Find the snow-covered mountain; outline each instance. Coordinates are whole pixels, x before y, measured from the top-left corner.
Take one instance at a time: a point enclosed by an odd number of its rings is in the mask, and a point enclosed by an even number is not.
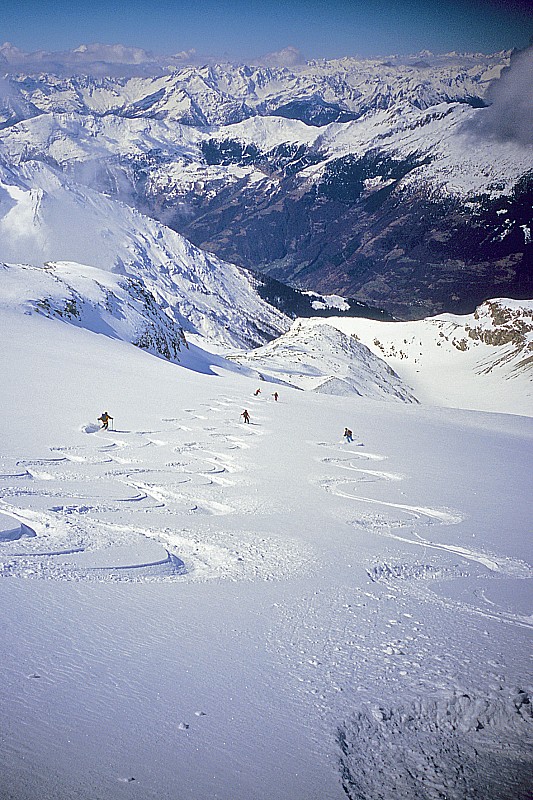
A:
[[[358,118],[369,110],[387,108],[404,101],[423,109],[444,101],[482,105],[490,84],[509,63],[510,51],[490,55],[453,53],[437,56],[427,52],[409,58],[399,57],[368,59],[345,58],[329,61],[313,61],[287,68],[250,65],[215,64],[200,66],[182,66],[155,77],[111,78],[91,77],[90,49],[78,48],[70,68],[75,77],[54,77],[50,70],[29,78],[17,66],[17,60],[11,55],[12,85],[42,112],[72,112],[155,118],[192,125],[228,125],[256,115],[272,115],[297,119],[319,126]],[[142,60],[142,52],[125,48],[130,63]],[[108,60],[109,67],[117,63],[121,51],[115,49]]]
[[[483,303],[471,316],[443,315],[418,321],[389,323],[370,320],[352,320],[330,317],[327,323],[364,344],[376,355],[384,359],[413,390],[418,399],[425,403],[473,409],[531,415],[533,411],[533,301],[515,301],[507,299],[496,299]]]
[[[445,315],[409,322],[388,322],[366,319],[350,319],[331,316],[325,319],[298,320],[287,333],[268,344],[233,358],[263,378],[314,391],[340,395],[356,393],[367,397],[396,399],[411,403],[415,398],[429,404],[530,415],[533,411],[533,302],[499,299],[485,302],[471,316]]]
[[[468,307],[471,300],[509,282],[519,296],[527,295],[531,280],[531,221],[529,169],[533,169],[532,149],[519,137],[480,134],[480,115],[493,113],[499,102],[494,78],[509,82],[509,53],[491,57],[450,55],[440,58],[427,55],[425,62],[393,59],[389,63],[344,61],[300,65],[291,70],[268,67],[188,67],[152,78],[12,76],[3,81],[7,113],[0,139],[0,261],[49,268],[47,280],[62,288],[52,314],[66,308],[94,309],[111,291],[127,311],[128,331],[106,320],[114,334],[168,356],[182,334],[203,337],[223,347],[256,347],[289,330],[290,317],[338,312],[380,317],[377,311],[338,298],[299,293],[271,279],[272,274],[306,285],[374,301],[401,316],[423,316],[428,307]],[[397,392],[380,360],[362,380],[360,370],[368,358],[355,344],[321,326],[300,323],[267,351],[239,361],[292,384],[339,392],[361,390],[361,379],[369,395]],[[278,114],[275,106],[308,91],[315,80],[313,95],[328,103],[343,102],[354,119],[314,124],[297,112]],[[260,277],[199,250],[167,226],[185,231],[206,250],[219,251],[236,263],[264,268],[270,275]],[[412,391],[401,385],[400,394],[424,399],[430,396],[417,371],[409,375],[390,362]],[[399,349],[400,328],[395,326],[390,347],[375,348],[373,336],[360,338],[380,359]],[[467,382],[481,369],[477,360],[468,363],[466,382],[455,401],[477,406]],[[149,337],[138,318],[140,291],[156,317]],[[424,74],[427,97],[394,93]],[[78,280],[87,288],[87,267],[114,275],[93,280],[106,289],[78,290]],[[248,97],[251,111],[238,123],[226,110]],[[391,95],[381,103],[373,93],[385,74],[390,76]],[[46,308],[55,292],[32,291],[25,300]],[[197,120],[179,116],[184,94],[201,113]],[[301,375],[288,360],[295,347],[301,347]],[[465,364],[465,354],[455,346],[448,366]],[[431,402],[448,402],[437,383]],[[435,353],[435,338],[432,334],[423,349]],[[85,310],[69,321],[87,324]],[[353,89],[364,74],[365,93]],[[473,259],[460,261],[457,245]],[[453,85],[463,98],[445,93]],[[348,323],[346,334],[360,333]],[[335,357],[343,352],[342,370]],[[13,125],[16,114],[26,119]]]
[[[182,66],[152,77],[107,77],[7,74],[2,87],[4,107],[0,149],[11,164],[39,160],[61,169],[67,179],[115,197],[174,228],[197,245],[232,263],[263,271],[283,281],[326,294],[338,293],[385,309],[401,318],[418,318],[441,311],[468,312],[485,299],[503,294],[523,298],[531,297],[533,147],[531,142],[527,96],[533,57],[526,53],[421,55],[411,58],[311,62],[287,68],[237,65]],[[123,58],[143,63],[144,55],[128,52]]]
[[[30,315],[34,313],[61,320],[91,331],[134,344],[154,354],[163,356],[170,361],[188,364],[186,352],[189,348],[183,329],[167,315],[139,279],[69,262],[48,263],[44,268],[26,265],[0,265],[0,310],[18,310]]]
[[[287,329],[289,322],[284,314],[260,298],[254,286],[254,279],[248,272],[200,251],[178,234],[152,219],[144,217],[132,208],[87,188],[68,183],[42,162],[32,161],[13,169],[0,165],[0,261],[50,269],[49,262],[70,262],[84,265],[78,279],[83,280],[85,266],[120,276],[123,284],[129,281],[129,293],[140,295],[145,291],[147,304],[157,306],[159,318],[168,317],[170,324],[229,346],[250,346],[267,340]],[[91,277],[93,282],[102,284],[102,292],[111,290],[104,278]],[[58,268],[52,268],[48,279],[64,281],[56,273]],[[75,267],[69,269],[70,279],[75,280]],[[98,302],[106,306],[103,294]],[[75,281],[69,288],[76,290]]]
[[[336,329],[326,321],[312,319],[296,321],[288,332],[266,345],[248,352],[243,355],[232,356],[231,359],[254,370],[259,378],[287,384],[291,386],[324,394],[341,395],[356,395],[376,399],[389,399],[407,402],[417,402],[412,392],[383,360],[372,353],[366,345]]]

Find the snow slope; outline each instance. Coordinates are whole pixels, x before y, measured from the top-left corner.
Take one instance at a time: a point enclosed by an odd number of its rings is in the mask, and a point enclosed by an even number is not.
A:
[[[471,315],[443,315],[412,322],[381,322],[330,317],[328,323],[348,335],[356,337],[375,354],[386,361],[413,390],[419,401],[431,404],[533,416],[533,302],[495,299],[484,303]],[[324,320],[316,320],[315,324],[323,324]]]
[[[76,184],[69,184],[42,162],[30,162],[15,169],[0,164],[0,261],[39,267],[53,261],[75,262],[139,281],[174,322],[188,331],[199,333],[228,345],[245,346],[264,341],[289,327],[287,317],[259,298],[247,272],[200,251],[176,233],[125,205]]]
[[[281,381],[296,387],[326,394],[345,395],[353,394],[376,399],[392,399],[407,402],[417,402],[411,391],[385,363],[382,358],[376,357],[367,346],[335,329],[327,320],[322,325],[317,319],[301,320],[296,321],[288,332],[264,346],[242,354],[231,356],[231,360],[255,370],[259,376]]]
[[[26,314],[40,313],[48,317],[54,317],[98,333],[129,342],[173,361],[183,361],[183,352],[190,349],[181,327],[173,323],[139,281],[75,263],[64,262],[60,263],[49,263],[43,268],[19,265],[0,265],[0,307],[9,309],[14,307],[23,310]]]
[[[15,301],[3,307],[0,375],[0,621],[3,638],[3,678],[0,684],[0,794],[3,800],[111,800],[134,795],[145,800],[342,800],[385,800],[394,795],[424,800],[445,796],[451,800],[526,800],[531,794],[531,654],[533,556],[530,539],[532,422],[530,418],[316,394],[279,386],[279,401],[253,394],[257,381],[216,366],[209,375],[157,358],[125,342],[23,309]],[[114,416],[114,430],[99,431],[95,420],[105,408]],[[353,446],[340,440],[345,424],[355,432]],[[239,420],[244,406],[251,414],[249,426]]]
[[[509,57],[425,56],[416,63],[367,64],[326,62],[297,70],[190,68],[154,79],[24,78],[9,83],[0,140],[0,310],[3,346],[0,352],[0,619],[3,638],[3,679],[0,683],[0,797],[4,800],[116,800],[134,794],[144,800],[387,800],[394,795],[420,800],[528,800],[533,791],[531,648],[533,555],[530,542],[532,413],[530,388],[531,304],[492,300],[468,318],[442,317],[409,324],[331,319],[300,322],[273,343],[229,360],[208,351],[255,346],[289,329],[289,320],[260,299],[247,272],[199,251],[178,235],[108,195],[130,200],[145,185],[188,208],[192,192],[215,198],[225,185],[256,185],[273,197],[281,177],[259,163],[197,164],[207,137],[223,146],[228,134],[246,149],[256,143],[298,159],[300,143],[335,159],[387,142],[401,159],[426,148],[439,155],[406,177],[463,197],[473,190],[503,193],[527,167],[528,152],[510,141],[481,147],[466,161],[463,122],[476,116],[471,94],[480,99]],[[302,185],[320,181],[328,166],[309,162],[302,170]],[[110,431],[99,430],[97,419],[104,409],[114,416]],[[385,187],[378,171],[363,187],[370,194]],[[265,113],[297,114],[304,120],[253,116]],[[344,426],[354,430],[354,444],[342,442]],[[224,129],[194,130],[208,122],[224,124]]]

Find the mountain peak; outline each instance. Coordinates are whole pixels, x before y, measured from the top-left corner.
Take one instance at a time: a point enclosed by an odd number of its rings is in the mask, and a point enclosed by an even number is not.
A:
[[[384,361],[372,353],[368,347],[360,342],[357,337],[346,334],[322,320],[311,318],[294,322],[289,331],[275,340],[244,355],[231,356],[232,360],[255,371],[261,378],[320,393],[339,395],[356,395],[369,398],[395,400],[410,403],[417,402],[411,390]]]

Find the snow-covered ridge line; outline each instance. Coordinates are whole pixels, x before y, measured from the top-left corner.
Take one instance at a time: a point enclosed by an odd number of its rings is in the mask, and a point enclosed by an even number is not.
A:
[[[357,118],[370,109],[386,108],[401,100],[423,109],[440,102],[457,101],[481,105],[490,84],[509,63],[511,53],[502,52],[493,55],[453,53],[436,57],[428,53],[415,58],[363,59],[347,58],[328,61],[313,61],[292,68],[221,64],[198,66],[181,66],[169,73],[153,77],[122,78],[77,76],[57,77],[36,67],[41,74],[11,76],[3,114],[5,124],[40,113],[74,111],[79,113],[116,114],[125,117],[156,116],[195,125],[230,124],[255,115],[278,114],[284,117],[304,116],[311,125]]]
[[[0,260],[6,263],[25,264],[41,267],[52,262],[76,263],[131,279],[130,287],[136,284],[141,295],[144,290],[153,298],[161,313],[159,319],[192,333],[197,333],[228,346],[247,347],[263,342],[287,329],[289,322],[285,316],[259,297],[247,272],[201,251],[178,234],[126,205],[78,185],[70,185],[44,163],[32,162],[17,168],[0,168],[0,186],[3,191],[0,207]],[[70,277],[76,281],[75,268],[70,267]]]
[[[154,354],[162,356],[170,361],[179,362],[182,348],[189,348],[183,329],[164,313],[152,295],[146,290],[141,281],[131,277],[117,275],[94,268],[72,263],[50,263],[43,268],[20,265],[0,265],[0,284],[2,288],[0,308],[19,308],[25,313],[38,313],[50,318],[56,318],[91,331],[129,342]]]
[[[331,317],[297,320],[286,334],[268,344],[233,359],[264,378],[318,392],[342,395],[351,393],[413,402],[415,398],[425,403],[533,416],[533,302],[497,299],[484,302],[472,315],[444,315],[413,322],[388,322],[359,318]]]
[[[421,400],[435,404],[521,414],[533,416],[533,302],[499,298],[486,301],[471,315],[458,315],[446,314],[411,322],[387,322],[329,317],[327,322],[348,335],[354,336],[369,347],[372,352],[387,362],[410,385]]]
[[[379,399],[398,400],[409,403],[417,403],[416,399],[410,389],[382,359],[373,354],[367,346],[357,341],[356,337],[344,334],[328,324],[328,320],[312,318],[308,320],[297,319],[288,332],[277,339],[248,353],[231,357],[234,361],[255,371],[259,377],[324,394],[341,395],[355,395]]]

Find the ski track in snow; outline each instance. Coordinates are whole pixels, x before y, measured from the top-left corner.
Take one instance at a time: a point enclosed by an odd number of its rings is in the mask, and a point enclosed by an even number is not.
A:
[[[87,424],[88,446],[56,446],[40,458],[20,459],[0,465],[0,511],[5,521],[0,532],[0,575],[18,575],[74,580],[142,580],[205,579],[223,576],[230,579],[272,578],[297,569],[297,563],[310,560],[295,543],[254,536],[243,538],[222,529],[196,531],[189,520],[256,512],[246,488],[248,481],[247,456],[258,437],[269,435],[262,401],[249,401],[257,427],[240,422],[237,398],[224,398],[184,410],[182,416],[161,419],[159,430],[127,431],[99,431],[96,437]],[[518,578],[531,577],[533,570],[526,563],[427,538],[416,528],[434,525],[457,525],[464,519],[460,511],[394,502],[360,494],[361,483],[400,483],[406,476],[400,473],[364,467],[363,462],[385,462],[387,455],[366,451],[361,443],[351,445],[311,442],[336,453],[319,459],[331,472],[321,483],[322,489],[343,499],[399,512],[399,519],[379,513],[362,515],[349,523],[377,535],[429,551],[443,551],[483,566],[492,574]],[[533,626],[532,620],[496,610],[487,603],[481,608],[460,604],[460,608],[522,626]],[[379,572],[380,582],[393,582],[401,578],[396,568]],[[9,543],[17,540],[23,544],[16,552],[10,552]],[[131,516],[131,524],[117,524],[117,517]],[[336,476],[337,470],[351,471],[353,478]],[[125,557],[128,543],[133,553]],[[426,575],[430,575],[433,566],[427,565]],[[433,602],[442,604],[442,600],[432,597]],[[101,551],[108,552],[102,561]]]
[[[361,461],[386,461],[386,456],[318,441],[319,446],[345,454],[318,458],[331,472],[320,484],[323,490],[357,505],[379,505],[384,511],[344,517],[348,526],[423,550],[424,562],[410,561],[407,550],[401,562],[369,561],[366,572],[376,591],[361,588],[318,591],[288,610],[280,605],[272,638],[293,679],[295,695],[294,714],[302,702],[312,702],[319,710],[325,734],[357,707],[357,692],[364,707],[368,673],[386,696],[402,696],[408,686],[421,696],[437,688],[443,692],[443,716],[452,715],[455,721],[448,732],[437,732],[427,747],[419,741],[419,770],[398,779],[398,796],[427,800],[444,796],[459,800],[467,796],[481,799],[489,795],[466,793],[462,777],[462,765],[475,776],[475,753],[467,735],[459,741],[454,734],[470,727],[472,714],[485,704],[497,709],[491,714],[494,740],[520,742],[520,759],[524,760],[524,737],[531,737],[531,707],[524,706],[521,724],[515,726],[515,706],[490,689],[475,699],[474,712],[462,697],[464,676],[472,672],[472,660],[466,651],[443,648],[434,651],[434,632],[426,630],[423,620],[410,613],[413,606],[445,611],[444,620],[464,619],[467,639],[469,627],[480,617],[514,627],[533,628],[533,619],[498,607],[481,592],[478,598],[483,604],[454,600],[430,589],[432,582],[452,581],[469,575],[471,565],[483,568],[483,580],[531,578],[532,568],[523,562],[427,538],[426,529],[462,524],[463,515],[456,510],[398,503],[357,493],[363,484],[380,482],[384,490],[406,477],[398,473],[361,467]],[[341,772],[346,795],[354,800],[389,800],[390,777],[395,773],[395,757],[387,755],[395,732],[384,724],[362,732],[357,720],[369,712],[364,711],[337,728]],[[404,708],[400,713],[423,731],[435,731],[433,707],[422,704]],[[494,746],[492,751],[510,784],[506,783],[501,798],[516,797],[507,756]],[[441,564],[428,561],[434,551],[457,556],[459,564]],[[413,790],[413,775],[432,773],[429,784]],[[445,796],[437,779],[445,773],[449,782]],[[353,479],[332,474],[339,470],[356,472]],[[391,607],[389,621],[382,622],[383,605]],[[383,711],[384,721],[395,713],[393,706]],[[397,745],[409,749],[408,734]],[[367,753],[370,767],[360,770]],[[492,745],[480,741],[481,749]],[[499,668],[495,662],[489,670]]]
[[[362,476],[356,481],[343,478],[329,478],[322,483],[322,487],[327,491],[349,500],[396,509],[414,520],[427,524],[454,525],[463,522],[463,515],[459,512],[451,509],[435,508],[397,503],[365,496],[356,492],[346,491],[345,486],[357,488],[357,482],[374,481],[399,481],[406,477],[398,473],[363,469],[354,465],[352,458],[347,459],[327,458],[323,462],[345,469],[355,471]],[[406,527],[406,523],[398,520],[388,520],[382,516],[373,518],[367,516],[353,523],[380,535],[411,545],[417,545],[426,549],[442,550],[482,565],[492,572],[519,578],[529,578],[533,576],[533,570],[531,566],[519,560],[480,552],[458,545],[446,544],[428,539],[420,534],[415,527],[411,529],[411,536],[401,536],[393,532],[394,527]],[[523,619],[517,620],[517,624],[528,624]],[[372,519],[376,519],[376,525],[372,524]]]
[[[81,429],[89,435],[87,447],[57,446],[41,458],[20,459],[0,465],[0,575],[65,580],[205,580],[222,577],[231,580],[272,579],[303,568],[310,560],[297,543],[254,534],[234,533],[219,525],[212,529],[198,526],[202,519],[255,512],[254,502],[241,489],[247,485],[247,452],[253,449],[256,438],[269,432],[241,423],[236,399],[226,398],[194,409],[185,409],[182,417],[164,418],[160,429],[141,431],[101,430],[87,424]],[[229,492],[235,495],[235,503],[226,499]],[[125,516],[131,518],[131,524],[122,524]]]
[[[366,571],[377,591],[367,591],[363,588],[316,591],[294,608],[279,608],[277,644],[295,687],[294,714],[303,702],[313,703],[325,725],[323,735],[336,728],[339,768],[344,791],[349,800],[388,800],[392,796],[424,800],[443,798],[481,800],[526,800],[530,798],[533,743],[532,688],[507,688],[499,675],[500,663],[489,661],[484,667],[486,685],[480,685],[477,665],[466,647],[446,648],[446,636],[456,636],[457,618],[465,622],[465,641],[478,616],[518,628],[533,628],[533,618],[500,608],[480,591],[483,606],[442,596],[429,588],[432,581],[449,581],[469,575],[468,566],[474,564],[485,569],[484,579],[510,578],[516,580],[532,577],[532,567],[521,561],[427,538],[426,529],[462,524],[464,517],[458,510],[387,501],[386,486],[403,480],[403,474],[360,467],[362,460],[384,461],[386,456],[341,448],[346,454],[318,459],[326,467],[356,473],[352,479],[331,474],[319,483],[324,491],[358,505],[379,505],[384,511],[345,519],[350,526],[423,550],[425,560],[436,550],[456,556],[464,566],[426,563],[373,563]],[[432,609],[444,611],[443,642],[435,646],[435,632],[426,627]],[[366,484],[381,482],[386,496],[379,499],[358,492]],[[376,688],[381,686],[384,703],[375,704]],[[412,614],[413,602],[426,613],[418,618]],[[464,686],[474,674],[475,692]],[[384,607],[390,608],[388,621],[383,619]],[[372,675],[372,690],[368,693],[368,675]],[[406,698],[403,705],[398,705],[398,698]]]
[[[375,590],[362,587],[328,589],[312,593],[296,608],[279,608],[277,648],[284,663],[294,695],[292,713],[297,714],[306,703],[314,706],[325,727],[316,736],[326,736],[335,729],[339,768],[346,794],[352,800],[387,800],[394,796],[424,800],[441,798],[484,800],[491,796],[503,800],[526,800],[532,762],[533,724],[530,687],[509,688],[501,677],[501,662],[479,659],[478,653],[460,645],[448,647],[449,636],[457,638],[457,611],[434,617],[431,593],[414,597],[422,602],[413,604],[413,586],[424,586],[428,581],[461,575],[453,570],[432,573],[428,565],[403,565],[398,583],[375,583]],[[474,618],[459,617],[465,644],[480,633]],[[489,759],[494,769],[488,769]]]
[[[372,468],[388,460],[385,454],[366,452],[363,447],[315,441],[308,444],[333,453],[316,459],[328,473],[318,482],[323,491],[340,499],[348,536],[355,528],[423,552],[424,562],[373,562],[365,565],[370,587],[319,590],[291,605],[273,604],[273,625],[267,645],[283,664],[283,678],[293,689],[287,712],[298,716],[303,703],[313,708],[324,726],[313,735],[334,740],[344,794],[351,800],[389,800],[391,793],[419,800],[447,797],[451,800],[520,798],[520,772],[531,757],[531,702],[526,690],[467,693],[455,677],[470,672],[469,649],[434,649],[434,635],[412,612],[413,604],[446,612],[444,618],[484,617],[508,625],[532,628],[533,620],[500,608],[481,592],[478,605],[441,596],[430,588],[432,583],[462,578],[473,564],[485,571],[487,579],[531,577],[532,569],[523,562],[428,538],[427,531],[462,524],[460,510],[394,502],[386,496],[407,477],[399,472]],[[240,423],[238,399],[226,398],[162,421],[160,430],[87,432],[87,446],[59,445],[36,457],[0,461],[0,577],[70,581],[153,581],[272,580],[315,568],[313,553],[298,542],[271,535],[246,534],[241,521],[235,530],[223,523],[234,515],[255,514],[252,465],[254,448],[268,436],[270,419],[261,405],[248,404],[257,427]],[[387,697],[408,697],[404,705],[369,703],[365,681],[369,674]],[[432,563],[429,556],[440,552],[458,558],[456,565]],[[351,508],[379,506],[380,511],[348,516]],[[378,498],[361,492],[369,483],[381,494]],[[383,620],[383,607],[391,608],[389,619]],[[426,697],[437,689],[437,699]]]

